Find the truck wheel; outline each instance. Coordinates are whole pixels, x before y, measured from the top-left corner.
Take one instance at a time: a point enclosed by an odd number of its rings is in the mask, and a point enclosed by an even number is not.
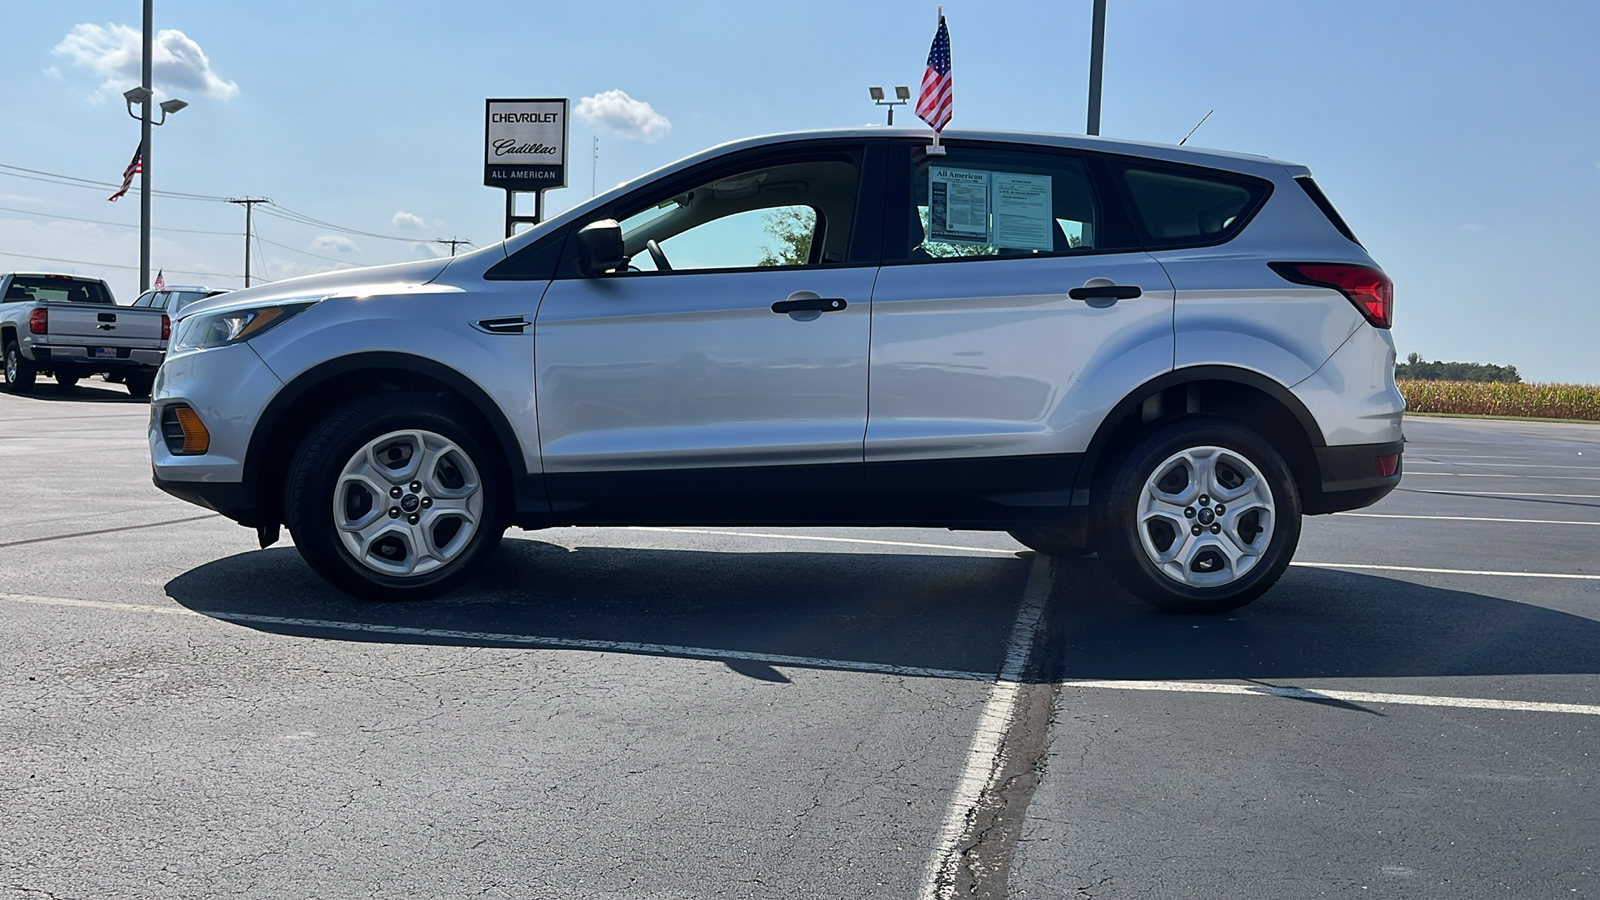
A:
[[[359,399],[328,415],[303,441],[289,469],[285,500],[286,519],[298,550],[311,567],[341,590],[371,600],[427,599],[456,588],[486,561],[499,542],[504,528],[501,472],[476,433],[439,402],[422,396],[392,395]]]
[[[1223,419],[1192,417],[1155,430],[1131,449],[1111,474],[1099,510],[1103,533],[1097,545],[1110,573],[1133,595],[1160,609],[1171,612],[1212,613],[1236,609],[1258,598],[1282,576],[1296,549],[1301,527],[1301,508],[1295,482],[1283,458],[1258,435]]]
[[[36,380],[36,367],[32,362],[24,358],[15,339],[11,339],[4,344],[4,371],[7,389],[14,393],[25,393],[31,391]]]
[[[80,376],[73,374],[67,374],[57,371],[54,375],[55,380],[60,387],[65,388],[72,388],[79,382]]]
[[[131,397],[144,399],[150,397],[153,387],[154,375],[139,373],[125,375],[125,384]]]

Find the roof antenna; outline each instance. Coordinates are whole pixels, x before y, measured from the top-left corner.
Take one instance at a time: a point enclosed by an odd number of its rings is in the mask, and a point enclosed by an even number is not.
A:
[[[1183,146],[1185,143],[1209,117],[1214,111],[1214,109],[1208,111],[1205,115],[1185,136],[1179,143],[1178,146]]]

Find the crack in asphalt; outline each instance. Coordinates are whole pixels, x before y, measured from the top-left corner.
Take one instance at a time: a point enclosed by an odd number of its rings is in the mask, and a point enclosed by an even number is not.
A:
[[[0,549],[67,539],[92,536],[192,522],[219,517],[215,512],[204,515],[147,523],[50,536],[25,539],[0,543]]]

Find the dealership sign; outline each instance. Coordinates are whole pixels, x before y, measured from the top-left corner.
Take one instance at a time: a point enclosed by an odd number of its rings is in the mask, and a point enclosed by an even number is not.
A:
[[[539,191],[566,186],[566,158],[568,130],[568,99],[490,99],[486,101],[485,185],[515,191]]]

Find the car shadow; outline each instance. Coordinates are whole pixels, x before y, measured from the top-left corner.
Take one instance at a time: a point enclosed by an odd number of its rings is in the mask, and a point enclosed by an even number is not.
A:
[[[39,400],[123,404],[149,404],[149,398],[135,398],[128,394],[123,386],[102,383],[97,381],[91,383],[95,386],[86,387],[83,381],[71,387],[62,387],[51,379],[42,377],[25,393],[12,395]],[[8,390],[1,379],[0,390]]]
[[[1291,567],[1275,587],[1252,605],[1224,615],[1159,615],[1140,608],[1113,583],[1097,559],[1087,558],[1058,565],[1058,601],[1072,610],[1052,620],[1050,672],[1055,679],[1170,680],[1219,679],[1376,678],[1600,673],[1600,621],[1526,603],[1368,574],[1308,567]]]
[[[560,546],[536,540],[505,540],[485,577],[444,597],[424,602],[376,603],[357,600],[331,588],[307,568],[293,549],[279,548],[227,557],[186,572],[165,585],[170,598],[198,613],[262,631],[340,641],[562,648],[720,660],[755,679],[786,680],[772,665],[915,674],[932,677],[989,679],[999,670],[1032,563],[1031,553],[1016,558],[827,552],[731,553],[677,549]],[[1268,595],[1247,608],[1222,616],[1161,615],[1139,608],[1111,583],[1095,558],[1057,562],[1044,647],[1028,679],[1272,679],[1600,673],[1600,622],[1523,603],[1365,574],[1294,567]]]

